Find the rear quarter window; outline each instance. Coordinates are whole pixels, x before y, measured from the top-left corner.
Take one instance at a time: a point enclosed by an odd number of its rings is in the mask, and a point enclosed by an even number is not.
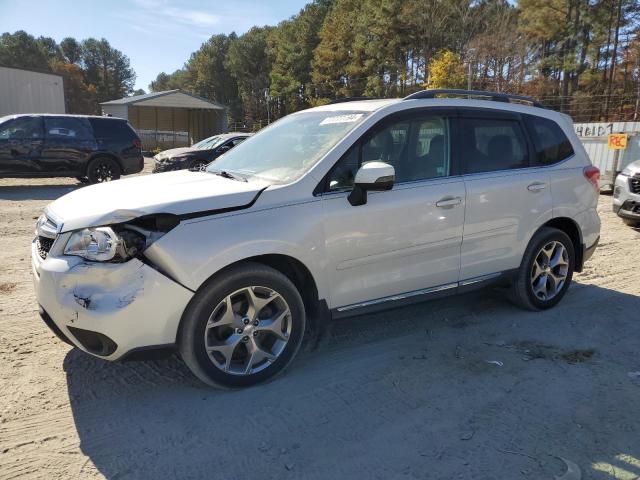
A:
[[[574,150],[569,140],[559,125],[554,121],[545,118],[526,115],[525,120],[534,144],[536,156],[535,154],[534,164],[541,165],[551,165],[559,162],[574,154]]]
[[[135,132],[126,121],[104,118],[91,118],[89,120],[92,126],[96,138],[111,139],[119,139],[132,140],[138,137]]]

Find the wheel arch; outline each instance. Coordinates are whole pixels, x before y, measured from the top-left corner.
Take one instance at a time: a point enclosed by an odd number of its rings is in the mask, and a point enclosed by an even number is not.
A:
[[[286,276],[292,282],[299,292],[302,298],[308,319],[309,328],[314,329],[322,322],[326,320],[329,311],[327,305],[326,300],[319,298],[319,292],[316,280],[308,267],[300,260],[290,255],[277,253],[270,253],[251,256],[231,263],[225,266],[213,274],[197,288],[201,288],[209,283],[217,277],[223,277],[228,270],[236,267],[245,263],[258,263],[270,267]]]
[[[573,219],[566,217],[557,217],[548,221],[540,227],[548,227],[555,228],[567,234],[573,243],[575,255],[575,262],[574,271],[581,272],[583,268],[583,260],[584,252],[582,234],[579,226]]]

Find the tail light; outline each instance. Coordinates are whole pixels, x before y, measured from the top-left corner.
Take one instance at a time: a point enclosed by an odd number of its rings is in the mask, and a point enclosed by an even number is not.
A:
[[[142,147],[141,140],[137,138],[133,140],[133,146],[136,148],[141,149]]]
[[[596,193],[599,193],[600,189],[599,185],[600,175],[600,171],[596,166],[591,165],[584,168],[583,173],[585,177],[592,185]]]

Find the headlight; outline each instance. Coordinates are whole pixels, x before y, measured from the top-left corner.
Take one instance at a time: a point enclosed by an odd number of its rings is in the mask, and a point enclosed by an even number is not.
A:
[[[180,223],[179,217],[172,214],[162,213],[144,216],[126,223],[107,226],[86,228],[72,232],[64,248],[64,255],[79,256],[88,260],[100,262],[125,262],[137,256],[152,244],[174,228]]]
[[[111,261],[127,261],[145,247],[145,240],[144,236],[129,230],[124,231],[119,234],[114,231],[111,227],[97,227],[95,228],[87,228],[74,232],[68,240],[64,250],[65,255],[79,256],[92,261],[106,262]]]
[[[629,176],[629,177],[633,175],[632,169],[629,166],[625,168],[620,174],[625,176]]]

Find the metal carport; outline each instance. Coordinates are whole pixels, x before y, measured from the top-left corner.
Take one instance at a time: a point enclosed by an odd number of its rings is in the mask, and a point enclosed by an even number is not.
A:
[[[177,89],[123,98],[101,103],[103,114],[127,119],[138,133],[146,150],[152,150],[156,148],[164,149],[182,146],[188,146],[202,139],[227,130],[226,108],[222,105],[205,99],[184,91]]]

